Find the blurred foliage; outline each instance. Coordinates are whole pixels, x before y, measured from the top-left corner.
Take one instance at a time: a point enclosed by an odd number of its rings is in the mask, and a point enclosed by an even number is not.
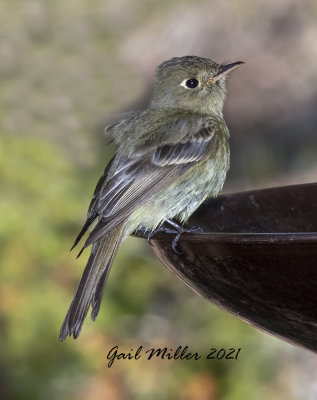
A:
[[[121,0],[117,2],[92,0],[63,1],[3,0],[0,5],[0,223],[0,336],[0,399],[60,399],[219,399],[223,400],[304,399],[315,390],[307,377],[314,379],[310,355],[259,332],[233,317],[217,309],[192,292],[160,265],[146,243],[134,238],[129,239],[119,252],[108,283],[100,315],[94,324],[87,319],[80,339],[59,344],[58,335],[60,326],[88,256],[87,252],[78,260],[68,250],[81,225],[95,184],[113,149],[107,148],[101,132],[108,116],[129,105],[144,92],[157,63],[174,55],[189,53],[217,58],[247,58],[248,63],[259,68],[259,75],[246,73],[231,81],[227,113],[232,135],[233,164],[227,188],[241,188],[275,182],[307,181],[315,179],[317,149],[314,120],[316,101],[315,69],[308,69],[317,49],[311,44],[308,55],[304,49],[310,36],[314,40],[315,26],[312,22],[317,9],[313,1],[296,2],[284,0],[282,6],[272,6],[277,2],[243,1],[233,3],[201,1],[143,1]],[[207,356],[210,347],[242,347],[239,361],[192,361],[146,360],[116,361],[111,369],[107,368],[106,353],[115,345],[128,352],[141,346],[175,348],[188,345],[191,350]],[[271,85],[267,80],[263,64],[281,66],[270,73]],[[304,59],[301,77],[297,72],[296,54]],[[302,375],[298,371],[304,371],[306,392],[299,390]],[[292,77],[300,91],[292,92]],[[264,93],[254,102],[255,93]],[[283,48],[285,61],[279,60]]]

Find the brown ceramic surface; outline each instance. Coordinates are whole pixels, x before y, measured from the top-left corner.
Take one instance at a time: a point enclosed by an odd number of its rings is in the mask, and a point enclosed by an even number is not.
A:
[[[204,229],[203,233],[183,234],[177,247],[183,254],[179,255],[174,253],[171,246],[174,234],[159,234],[152,239],[154,251],[168,268],[193,289],[212,302],[248,322],[283,339],[317,352],[317,183],[230,194],[206,201],[189,220],[188,226],[198,226]]]

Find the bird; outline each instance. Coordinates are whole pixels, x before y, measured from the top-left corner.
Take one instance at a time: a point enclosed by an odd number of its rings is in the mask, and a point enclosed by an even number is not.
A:
[[[218,64],[210,59],[196,56],[183,56],[172,58],[160,64],[156,69],[153,93],[148,107],[141,111],[134,111],[123,114],[120,120],[105,128],[105,132],[117,147],[116,153],[106,167],[98,182],[89,207],[85,224],[76,239],[73,248],[77,245],[87,231],[91,230],[80,253],[91,245],[91,252],[78,287],[62,325],[59,338],[62,342],[67,336],[78,338],[91,305],[91,319],[95,320],[98,314],[107,278],[119,246],[131,234],[142,229],[154,234],[166,221],[178,229],[180,234],[186,231],[181,227],[208,196],[216,197],[222,189],[229,166],[229,132],[223,116],[223,108],[226,95],[226,79],[229,73],[245,63],[241,61]]]

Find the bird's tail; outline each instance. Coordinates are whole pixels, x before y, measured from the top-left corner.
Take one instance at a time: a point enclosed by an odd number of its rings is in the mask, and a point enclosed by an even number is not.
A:
[[[90,304],[92,305],[91,319],[94,321],[98,314],[106,281],[117,250],[122,240],[124,221],[115,227],[98,240],[92,246],[91,253],[76,292],[63,323],[61,329],[59,338],[62,342],[68,335],[77,338],[79,335],[84,321],[88,312]]]

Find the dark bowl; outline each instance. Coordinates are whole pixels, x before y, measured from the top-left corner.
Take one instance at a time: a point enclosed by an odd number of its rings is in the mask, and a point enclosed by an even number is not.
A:
[[[173,234],[160,233],[154,236],[151,241],[155,252],[165,265],[191,288],[218,306],[259,328],[287,341],[313,351],[317,352],[317,183],[273,188],[223,195],[213,199],[208,199],[192,216],[188,222],[188,227],[202,227],[204,232],[182,234],[177,247],[183,254],[176,254],[172,249]]]

